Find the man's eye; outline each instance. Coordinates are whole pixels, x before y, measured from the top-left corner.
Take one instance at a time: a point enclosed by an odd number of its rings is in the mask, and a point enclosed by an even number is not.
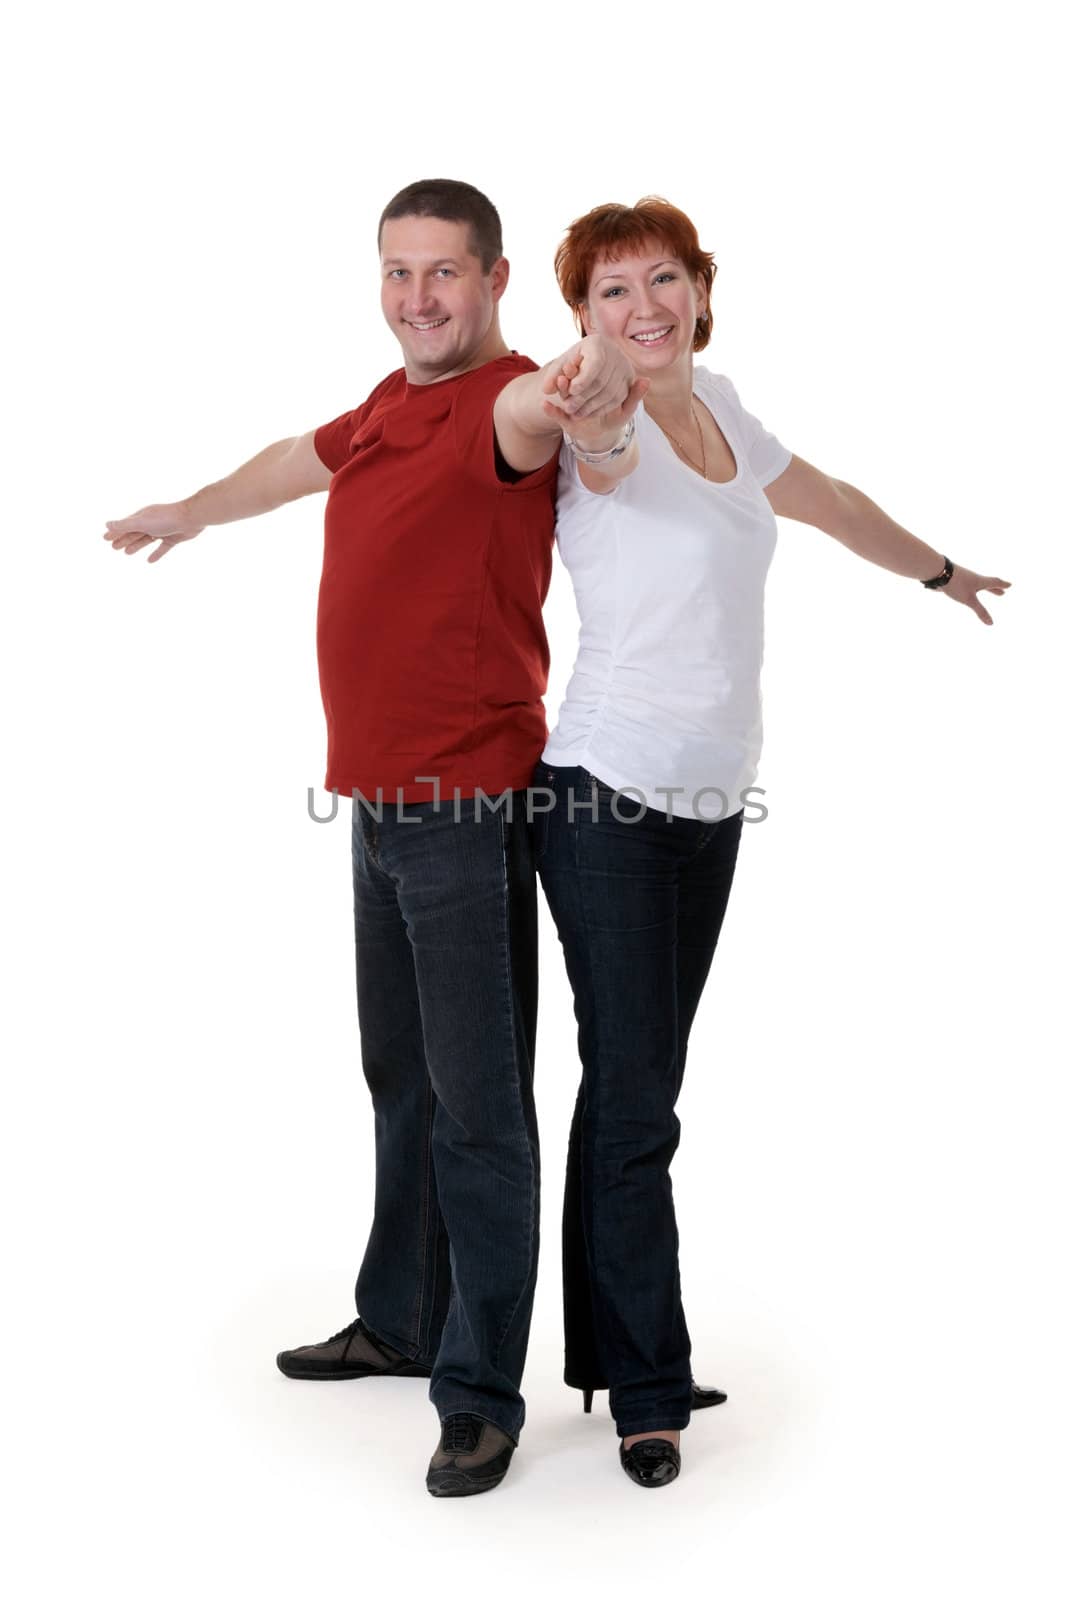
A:
[[[454,275],[451,269],[443,268],[437,270],[443,275],[451,276]]]
[[[394,278],[405,275],[405,269],[392,269],[389,275]]]

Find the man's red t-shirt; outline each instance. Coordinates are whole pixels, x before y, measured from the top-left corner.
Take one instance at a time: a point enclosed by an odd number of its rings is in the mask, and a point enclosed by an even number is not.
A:
[[[438,798],[431,783],[414,780],[438,778],[441,803],[482,790],[487,795],[527,785],[547,739],[543,702],[550,657],[542,615],[551,572],[557,454],[540,469],[512,483],[500,480],[492,413],[497,394],[514,377],[538,367],[515,352],[456,377],[427,385],[408,384],[403,368],[389,375],[361,406],[320,427],[314,435],[315,452],[334,475],[329,487],[317,627],[319,675],[328,733],[326,789],[408,804]]]

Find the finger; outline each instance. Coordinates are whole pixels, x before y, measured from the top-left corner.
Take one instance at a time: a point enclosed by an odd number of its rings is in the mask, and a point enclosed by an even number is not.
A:
[[[620,420],[625,423],[633,415],[649,387],[649,380],[641,378],[635,381],[631,386],[629,395],[620,409]]]
[[[578,414],[584,417],[595,417],[600,418],[617,411],[626,398],[625,391],[621,394],[613,389],[603,389],[593,396],[585,400],[579,410]]]
[[[549,397],[549,402],[555,406],[561,414],[569,418],[577,413],[578,403],[570,397],[557,394]]]
[[[633,380],[620,376],[616,381],[605,387],[597,398],[597,402],[602,409],[618,412],[626,405],[634,382],[641,381],[644,385],[641,394],[647,391],[648,380]],[[639,393],[638,400],[642,397]]]
[[[169,540],[162,540],[158,549],[153,552],[148,556],[146,564],[152,564],[160,559],[171,550],[176,548],[175,544]]]
[[[614,409],[625,399],[626,387],[617,382],[607,381],[601,375],[592,387],[580,388],[577,383],[572,386],[572,393],[580,402],[582,415],[588,416]]]
[[[992,618],[988,612],[976,598],[971,607],[985,624],[992,625]]]
[[[579,369],[576,381],[583,390],[589,391],[602,385],[604,380],[604,362],[602,357],[596,354],[591,355],[583,352],[581,356]]]
[[[556,383],[556,387],[549,397],[553,403],[568,415],[576,409],[578,402],[571,397],[571,391],[569,379],[559,375]]]
[[[544,393],[550,393],[556,390],[562,379],[566,385],[579,369],[574,362],[562,362],[554,373],[550,373],[545,377],[542,387]]]

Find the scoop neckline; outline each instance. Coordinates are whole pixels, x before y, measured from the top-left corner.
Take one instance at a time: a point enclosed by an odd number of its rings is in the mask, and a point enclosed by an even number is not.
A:
[[[699,392],[696,372],[703,370],[695,367],[692,393],[708,410],[727,443],[735,462],[735,474],[730,480],[712,480],[708,479],[678,456],[665,432],[646,410],[643,401],[641,409],[662,439],[665,447],[681,469],[710,488],[720,490],[736,487],[743,475],[742,457],[730,430],[725,425],[708,398],[706,392]]]

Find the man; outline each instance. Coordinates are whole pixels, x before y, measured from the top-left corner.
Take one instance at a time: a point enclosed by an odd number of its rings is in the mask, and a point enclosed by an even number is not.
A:
[[[379,226],[382,310],[402,349],[404,366],[378,384],[361,406],[304,435],[273,444],[226,478],[173,505],[155,505],[107,526],[106,538],[129,555],[158,540],[149,563],[210,526],[259,514],[312,492],[328,490],[318,630],[320,680],[328,733],[326,787],[351,794],[358,1003],[363,1067],[375,1106],[376,1209],[356,1287],[357,1320],[329,1341],[280,1353],[277,1364],[289,1377],[428,1376],[442,1431],[426,1477],[431,1494],[482,1493],[503,1479],[525,1418],[520,1383],[527,1347],[538,1252],[539,1153],[532,1090],[536,1002],[536,893],[523,794],[544,744],[548,653],[541,612],[550,578],[559,423],[548,418],[547,393],[563,412],[610,434],[628,420],[644,390],[623,354],[589,337],[541,370],[504,343],[497,309],[509,276],[495,207],[469,184],[435,180],[410,185],[387,204]]]

